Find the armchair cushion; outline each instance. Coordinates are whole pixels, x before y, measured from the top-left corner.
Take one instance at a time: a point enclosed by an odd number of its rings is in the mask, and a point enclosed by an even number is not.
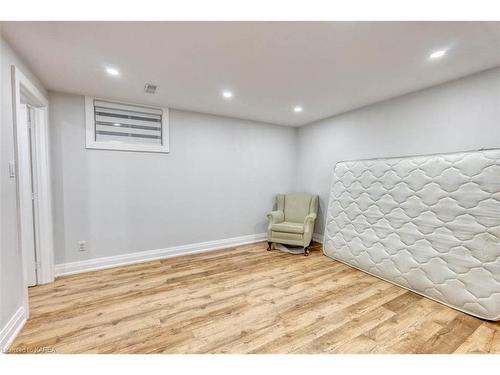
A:
[[[305,193],[290,193],[285,195],[284,200],[284,209],[285,221],[296,222],[304,222],[304,217],[310,213],[311,199],[314,197],[309,194]]]
[[[303,234],[304,232],[304,226],[302,223],[298,223],[288,222],[284,222],[276,224],[273,224],[271,228],[272,231],[280,232],[293,233]]]

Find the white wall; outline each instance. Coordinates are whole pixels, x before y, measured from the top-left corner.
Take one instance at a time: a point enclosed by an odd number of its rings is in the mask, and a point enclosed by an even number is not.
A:
[[[0,191],[1,195],[0,204],[0,324],[0,330],[23,303],[23,286],[20,250],[18,246],[17,203],[16,186],[15,179],[9,177],[8,168],[8,161],[15,161],[14,146],[14,134],[12,112],[11,65],[15,65],[45,94],[42,85],[0,35],[0,71],[1,107],[0,142]]]
[[[272,209],[275,193],[294,189],[296,130],[292,128],[176,110],[170,110],[171,153],[167,154],[96,150],[85,150],[84,97],[52,92],[49,97],[50,103],[52,178],[54,197],[55,258],[57,264],[93,258],[229,238],[265,232],[267,227],[266,212]],[[78,252],[77,243],[82,240],[88,241],[88,252]]]
[[[320,193],[320,220],[316,227],[315,233],[323,233],[323,219],[327,205],[333,167],[337,161],[358,159],[459,151],[500,146],[500,67],[488,71],[369,106],[301,127],[298,131],[298,146],[297,189]]]

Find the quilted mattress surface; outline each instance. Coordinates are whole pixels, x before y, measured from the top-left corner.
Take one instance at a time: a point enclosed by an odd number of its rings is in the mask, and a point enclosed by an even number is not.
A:
[[[500,149],[436,155],[341,162],[335,166],[327,215],[324,243],[324,252],[328,256],[462,311],[489,320],[500,320]]]

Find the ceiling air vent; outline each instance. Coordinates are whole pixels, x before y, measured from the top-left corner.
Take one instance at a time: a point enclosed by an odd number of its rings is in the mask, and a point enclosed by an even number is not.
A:
[[[150,83],[146,83],[144,89],[145,92],[151,94],[155,94],[158,88],[158,86]]]

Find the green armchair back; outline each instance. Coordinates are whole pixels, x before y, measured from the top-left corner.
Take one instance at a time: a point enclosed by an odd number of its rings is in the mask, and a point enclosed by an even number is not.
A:
[[[267,214],[269,219],[268,234],[268,241],[271,248],[271,243],[279,243],[296,246],[302,246],[307,253],[306,249],[310,244],[314,230],[314,225],[318,209],[318,196],[306,193],[290,193],[286,194],[278,194],[276,198],[277,209]]]

